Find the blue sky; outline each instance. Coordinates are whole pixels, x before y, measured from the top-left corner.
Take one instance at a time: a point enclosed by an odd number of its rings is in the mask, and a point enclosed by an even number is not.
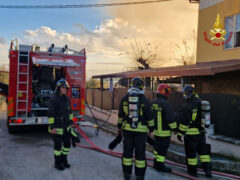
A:
[[[100,24],[103,20],[111,17],[103,13],[101,8],[82,8],[78,9],[0,9],[0,21],[1,23],[0,36],[3,36],[8,39],[12,39],[17,35],[21,35],[27,29],[35,29],[41,26],[47,26],[62,32],[75,32],[76,30],[73,24],[84,24],[85,27],[90,30],[93,30],[96,25]],[[98,3],[98,0],[85,0],[81,1],[77,0],[67,0],[69,1],[63,0],[53,1],[43,0],[39,1],[29,0],[21,0],[23,1],[15,0],[7,1],[0,0],[0,5],[32,5],[69,4],[79,4]]]

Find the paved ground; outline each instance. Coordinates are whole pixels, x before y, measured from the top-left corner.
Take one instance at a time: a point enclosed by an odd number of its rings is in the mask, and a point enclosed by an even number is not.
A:
[[[56,170],[53,166],[53,143],[49,134],[47,133],[45,128],[38,128],[30,129],[29,131],[15,135],[9,135],[7,131],[6,125],[3,115],[0,119],[0,180],[63,180],[114,180],[122,180],[121,164],[120,159],[94,151],[77,147],[71,150],[69,157],[69,161],[72,165],[70,169],[65,170],[62,172]],[[113,135],[100,131],[99,136],[94,135],[95,130],[91,128],[84,128],[84,130],[94,143],[106,149],[109,142],[113,139]],[[159,173],[148,167],[145,180],[181,180],[181,177],[170,174]],[[122,145],[120,144],[116,150],[121,152]],[[178,171],[185,172],[183,169],[174,169]],[[81,143],[86,143],[83,139]]]

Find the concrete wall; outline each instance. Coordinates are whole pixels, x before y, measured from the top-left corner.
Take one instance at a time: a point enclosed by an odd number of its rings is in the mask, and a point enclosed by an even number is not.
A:
[[[217,46],[219,47],[214,46],[211,44],[207,43],[204,39],[203,33],[206,31],[208,34],[210,29],[212,31],[218,12],[220,15],[223,26],[224,27],[225,27],[224,22],[225,17],[231,16],[240,13],[240,1],[238,0],[225,0],[222,2],[220,2],[212,6],[199,10],[198,32],[197,45],[197,62],[202,62],[213,61],[222,60],[239,59],[240,57],[240,48],[235,48],[224,50],[223,46]],[[210,36],[207,37],[211,38]],[[201,0],[200,3],[201,5]],[[218,41],[217,39],[216,42]]]

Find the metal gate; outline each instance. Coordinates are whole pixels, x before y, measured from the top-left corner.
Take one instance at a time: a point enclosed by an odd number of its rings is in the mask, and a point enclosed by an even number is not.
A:
[[[239,95],[219,94],[202,94],[200,95],[202,99],[210,101],[211,105],[211,116],[212,122],[215,126],[214,130],[216,134],[220,134],[225,136],[237,138],[240,138],[240,130],[239,132],[240,126],[240,97]]]

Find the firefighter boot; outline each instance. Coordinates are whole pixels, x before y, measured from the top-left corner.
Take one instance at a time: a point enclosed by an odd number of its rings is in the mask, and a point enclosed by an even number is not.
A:
[[[136,176],[136,180],[144,180],[144,176]]]
[[[211,170],[205,170],[205,176],[208,177],[212,177]]]
[[[61,160],[61,156],[55,156],[55,168],[59,170],[64,170],[65,169],[64,165],[63,165]]]
[[[165,166],[165,164],[161,162],[162,163],[159,163],[157,170],[163,172],[170,173],[172,171],[171,168]]]
[[[206,178],[207,177],[211,177],[212,176],[211,171],[211,163],[202,163],[203,170],[204,170]]]
[[[158,169],[158,164],[155,158],[154,159],[154,169],[158,170],[156,169]]]
[[[69,164],[67,159],[67,155],[63,155],[62,153],[62,161],[63,165],[67,168],[70,168],[71,165]]]
[[[131,174],[124,174],[124,180],[130,180],[131,178]]]
[[[189,174],[195,177],[198,177],[197,170],[197,166],[195,165],[188,165],[188,170]]]

